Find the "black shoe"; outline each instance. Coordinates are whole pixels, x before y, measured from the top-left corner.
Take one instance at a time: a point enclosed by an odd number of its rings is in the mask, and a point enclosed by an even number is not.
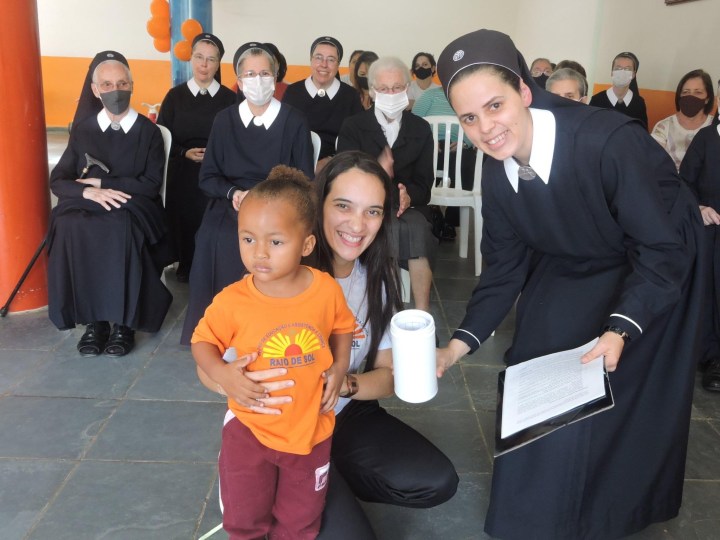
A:
[[[709,391],[716,392],[720,392],[720,358],[711,359],[706,366],[702,379],[702,387]]]
[[[104,321],[100,321],[87,324],[85,332],[80,339],[77,345],[78,352],[84,357],[91,357],[98,356],[104,349],[110,333],[110,326],[108,322]]]
[[[443,241],[454,241],[456,238],[456,232],[455,227],[447,223],[445,223],[442,229],[440,240]]]
[[[112,332],[109,337],[104,349],[104,354],[113,357],[120,357],[130,353],[134,346],[134,330],[126,326],[122,325],[114,324]]]

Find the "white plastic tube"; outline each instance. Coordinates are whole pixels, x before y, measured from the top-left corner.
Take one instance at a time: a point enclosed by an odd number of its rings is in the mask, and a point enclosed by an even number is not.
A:
[[[435,326],[432,316],[425,311],[412,309],[398,312],[391,320],[390,330],[392,342],[392,349],[395,393],[401,399],[410,403],[421,403],[431,399],[437,394]]]

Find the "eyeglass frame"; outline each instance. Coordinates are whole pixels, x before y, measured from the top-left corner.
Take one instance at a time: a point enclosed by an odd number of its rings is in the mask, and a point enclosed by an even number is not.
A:
[[[317,53],[311,56],[311,60],[313,63],[320,64],[326,63],[329,65],[338,66],[339,62],[338,58],[334,56],[325,56],[321,54]]]
[[[406,83],[402,85],[395,85],[390,88],[384,87],[378,88],[374,86],[372,88],[376,93],[385,94],[389,94],[391,95],[401,93],[402,91],[406,91],[409,85],[410,84]]]
[[[132,88],[133,82],[129,81],[122,80],[114,83],[110,81],[105,81],[98,83],[92,82],[98,89],[102,93],[104,93],[116,90],[128,90]]]
[[[206,63],[214,65],[220,63],[220,58],[213,56],[205,56],[199,53],[192,53],[191,59],[200,63]]]

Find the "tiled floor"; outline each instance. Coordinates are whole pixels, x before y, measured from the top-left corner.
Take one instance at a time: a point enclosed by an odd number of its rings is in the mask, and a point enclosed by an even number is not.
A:
[[[82,330],[59,332],[48,322],[45,311],[11,315],[0,321],[0,540],[127,539],[196,539],[220,523],[215,468],[224,404],[198,384],[189,350],[177,344],[187,299],[187,286],[176,282],[171,271],[165,277],[176,299],[161,331],[157,335],[138,334],[137,347],[127,358],[80,359],[74,348]],[[440,381],[439,395],[427,404],[412,406],[393,398],[385,401],[386,408],[434,441],[454,461],[461,479],[458,494],[450,502],[430,510],[412,510],[374,504],[364,505],[380,540],[427,539],[480,539],[490,486],[496,375],[512,335],[511,316],[474,356],[466,358]],[[698,387],[694,403],[683,507],[678,518],[635,535],[633,539],[715,539],[720,537],[720,395],[709,394]],[[464,305],[474,285],[473,260],[458,259],[456,244],[443,244],[436,271],[432,310],[443,343],[464,314]],[[213,539],[228,538],[221,531]]]

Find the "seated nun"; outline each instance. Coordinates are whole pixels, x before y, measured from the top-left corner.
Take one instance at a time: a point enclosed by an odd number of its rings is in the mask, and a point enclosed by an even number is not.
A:
[[[77,323],[88,325],[77,346],[81,356],[96,356],[102,353],[114,357],[124,356],[133,349],[135,330],[154,332],[159,331],[173,297],[160,280],[162,268],[171,261],[166,235],[167,230],[162,202],[159,194],[163,179],[164,149],[161,133],[153,123],[130,107],[133,84],[130,70],[121,55],[110,51],[91,65],[93,99],[102,102],[102,110],[89,116],[81,115],[71,132],[68,146],[51,174],[50,185],[59,202],[52,212],[48,237],[48,267],[49,317],[59,330],[73,329]]]
[[[409,269],[415,308],[428,311],[432,278],[431,263],[436,253],[437,241],[432,232],[428,205],[434,180],[433,161],[433,140],[431,128],[426,121],[406,110],[409,104],[407,89],[410,82],[409,70],[402,61],[394,57],[385,57],[377,60],[369,67],[368,80],[371,96],[374,100],[374,107],[348,118],[343,124],[338,139],[338,152],[349,150],[360,150],[378,158],[390,175],[396,188],[392,195],[393,213],[393,237],[398,260]]]

